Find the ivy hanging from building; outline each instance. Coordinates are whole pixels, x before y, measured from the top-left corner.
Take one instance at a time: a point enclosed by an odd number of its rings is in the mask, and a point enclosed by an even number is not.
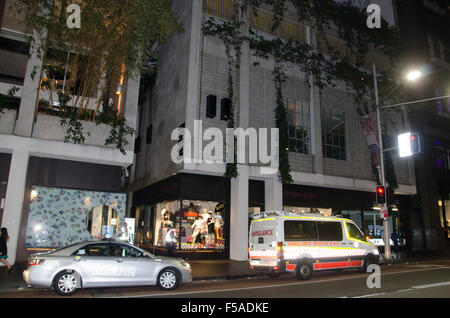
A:
[[[239,0],[240,11],[256,15],[259,7],[263,5],[272,7],[273,16],[272,31],[278,31],[284,18],[284,12],[289,1],[297,8],[299,22],[306,22],[315,26],[317,41],[322,40],[328,49],[329,57],[324,55],[311,45],[299,42],[295,40],[277,38],[269,40],[251,29],[248,36],[241,34],[242,21],[230,23],[221,21],[217,23],[210,17],[203,27],[203,31],[205,35],[215,36],[223,40],[227,49],[227,55],[230,61],[229,50],[232,44],[239,43],[239,53],[243,41],[248,41],[253,54],[258,57],[266,59],[272,58],[274,62],[274,77],[276,97],[275,119],[276,127],[280,129],[280,143],[279,147],[280,163],[280,180],[284,183],[291,183],[292,179],[288,155],[289,149],[287,131],[287,118],[282,96],[283,88],[286,81],[286,66],[288,62],[299,65],[306,78],[306,84],[311,82],[321,89],[335,86],[336,81],[342,81],[346,83],[348,93],[353,95],[357,107],[357,111],[361,116],[374,111],[373,103],[371,74],[361,69],[371,46],[383,52],[394,62],[398,41],[397,33],[382,19],[382,29],[369,29],[366,24],[365,8],[358,8],[347,2],[339,3],[332,0],[316,1],[312,0]],[[327,30],[337,28],[339,37],[344,40],[349,51],[347,56],[340,56],[339,51],[327,40]],[[391,86],[395,77],[385,71],[380,77],[382,91],[384,86]],[[393,169],[387,173],[394,174],[391,179],[395,180],[395,173]]]
[[[243,24],[235,15],[232,22],[226,21],[217,22],[214,18],[210,17],[203,25],[203,31],[205,35],[215,36],[221,39],[224,43],[228,63],[227,88],[228,99],[230,100],[231,106],[229,117],[227,123],[227,128],[235,128],[235,113],[236,109],[235,105],[233,73],[239,71],[242,52],[242,45],[246,37],[241,36],[241,28]],[[226,163],[226,170],[224,176],[231,178],[235,178],[238,176],[236,148],[236,138],[234,137],[233,147],[234,161]]]
[[[85,139],[84,120],[95,121],[96,125],[105,124],[110,126],[110,132],[105,141],[105,146],[114,145],[125,155],[124,147],[128,144],[127,138],[135,132],[127,123],[122,113],[124,109],[125,91],[122,87],[127,80],[136,79],[148,70],[148,62],[155,54],[154,47],[163,42],[173,34],[182,30],[171,10],[170,1],[166,0],[107,0],[83,1],[79,3],[81,10],[81,28],[72,28],[68,26],[66,9],[70,1],[36,0],[18,0],[14,8],[17,19],[33,31],[34,36],[31,40],[31,52],[42,62],[43,68],[33,67],[32,79],[40,79],[38,109],[52,115],[61,116],[60,124],[66,129],[65,142],[84,143]]]

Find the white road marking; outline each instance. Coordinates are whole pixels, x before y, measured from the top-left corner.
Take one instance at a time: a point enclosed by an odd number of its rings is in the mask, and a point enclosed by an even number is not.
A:
[[[111,297],[114,298],[132,298],[155,297],[165,296],[190,295],[210,293],[216,293],[236,291],[251,290],[259,289],[264,288],[273,288],[291,286],[297,286],[311,284],[322,283],[326,283],[336,281],[346,280],[353,279],[357,279],[367,277],[367,274],[360,274],[360,275],[349,277],[345,277],[330,279],[326,279],[310,281],[306,281],[300,282],[283,284],[269,285],[236,288],[211,290],[195,291],[178,292],[172,293],[172,292],[153,294],[149,294],[130,296],[123,296]],[[388,275],[405,274],[415,272],[445,269],[449,269],[450,267],[432,267],[434,268],[418,269],[400,272],[384,273],[382,275]],[[375,294],[367,295],[352,297],[356,298],[371,297],[375,295]]]
[[[442,283],[437,283],[424,285],[414,286],[411,288],[416,289],[421,289],[432,288],[437,287],[446,286],[450,285],[450,282],[440,282]]]
[[[372,294],[360,296],[352,297],[355,298],[362,298],[373,297],[383,295],[387,293],[374,293],[376,294]]]

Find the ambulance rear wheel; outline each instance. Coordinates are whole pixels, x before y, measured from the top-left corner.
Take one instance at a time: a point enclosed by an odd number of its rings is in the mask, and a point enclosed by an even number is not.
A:
[[[312,265],[306,262],[301,262],[303,263],[299,263],[296,270],[296,275],[299,280],[307,280],[311,278],[312,274]]]

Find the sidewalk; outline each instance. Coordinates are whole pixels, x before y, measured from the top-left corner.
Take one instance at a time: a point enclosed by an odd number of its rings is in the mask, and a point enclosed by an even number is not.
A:
[[[261,276],[265,275],[256,273],[249,270],[249,265],[247,261],[217,260],[194,260],[190,262],[194,281],[199,281],[225,279],[227,280]],[[0,293],[17,292],[29,290],[22,278],[22,272],[26,267],[26,263],[16,263],[12,272],[8,275],[6,267],[0,267]],[[407,255],[403,252],[398,260],[394,255],[388,264],[381,256],[380,263],[383,266],[389,264],[399,264],[428,261],[450,260],[450,251],[438,251],[434,252],[416,251]]]
[[[262,274],[252,273],[249,269],[249,265],[247,261],[239,262],[240,261],[222,260],[203,260],[201,261],[190,261],[194,281],[199,281],[219,279],[225,279],[229,280],[234,279],[240,279],[248,277],[254,277]],[[16,263],[13,268],[12,272],[8,275],[6,267],[0,267],[0,293],[16,292],[29,290],[22,277],[22,273],[26,268],[26,263]]]

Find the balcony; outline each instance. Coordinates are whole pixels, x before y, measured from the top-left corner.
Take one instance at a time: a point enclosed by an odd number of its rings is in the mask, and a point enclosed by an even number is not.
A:
[[[278,30],[272,31],[273,21],[273,14],[263,9],[258,9],[249,11],[249,18],[250,28],[254,30],[259,31],[274,37],[279,37],[286,40],[290,39],[298,42],[302,44],[307,42],[306,27],[300,23],[290,20],[285,17],[281,22]],[[356,64],[356,57],[352,56],[351,51],[346,45],[344,41],[332,35],[328,34],[324,37],[318,35],[317,42],[317,49],[328,56],[332,53],[328,46],[330,45],[333,49],[337,51],[338,57],[342,58],[347,57],[351,63]],[[223,19],[231,21],[237,11],[236,2],[232,0],[204,0],[203,5],[203,9],[204,13]],[[376,64],[378,70],[382,71],[389,70],[391,66],[388,59],[381,54],[371,53],[370,52],[366,58],[364,66],[367,70],[372,70],[372,63]]]

